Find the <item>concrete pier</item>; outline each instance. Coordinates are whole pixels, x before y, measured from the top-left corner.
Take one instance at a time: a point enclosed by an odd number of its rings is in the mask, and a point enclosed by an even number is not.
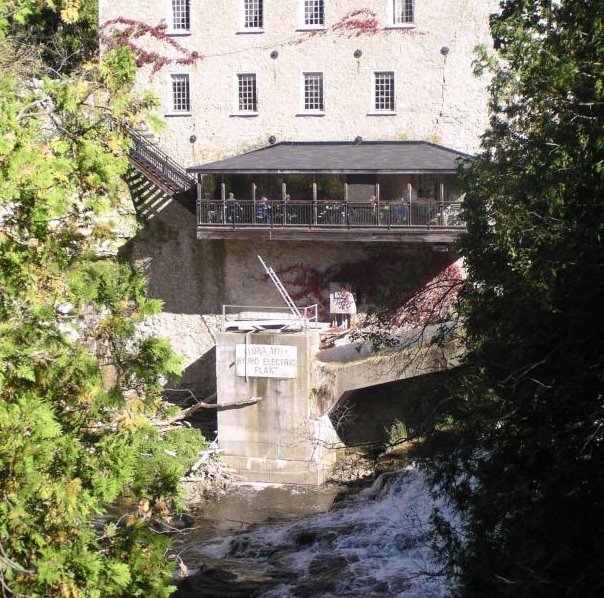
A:
[[[312,398],[314,385],[314,356],[319,350],[319,332],[310,330],[298,333],[281,333],[266,331],[253,333],[229,332],[219,334],[217,338],[217,354],[218,440],[225,463],[249,480],[284,483],[319,484],[326,480],[335,459],[335,453],[324,447],[317,439],[333,440],[334,431],[326,417],[324,426]]]
[[[328,416],[351,391],[409,378],[421,377],[458,366],[459,348],[452,344],[444,347],[428,344],[424,347],[415,345],[377,355],[365,346],[350,346],[320,352],[320,333],[316,330],[288,333],[265,330],[258,332],[223,332],[217,338],[218,441],[225,462],[247,480],[279,483],[320,484],[330,477],[336,458],[336,447],[342,444]],[[368,417],[373,405],[366,405]]]

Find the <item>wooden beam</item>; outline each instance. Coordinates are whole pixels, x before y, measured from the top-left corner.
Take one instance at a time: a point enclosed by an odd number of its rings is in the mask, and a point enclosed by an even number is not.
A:
[[[457,228],[436,228],[419,227],[389,228],[385,227],[363,228],[345,228],[335,229],[300,227],[292,225],[283,228],[258,226],[250,225],[249,227],[225,228],[214,226],[210,227],[198,226],[197,231],[197,238],[201,240],[236,239],[248,240],[317,241],[354,242],[358,243],[369,242],[452,244],[465,230]]]

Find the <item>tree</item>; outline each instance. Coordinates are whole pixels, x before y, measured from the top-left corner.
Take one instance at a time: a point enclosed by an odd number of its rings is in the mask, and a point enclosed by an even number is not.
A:
[[[196,431],[176,429],[161,435],[149,422],[166,411],[161,395],[162,383],[179,372],[180,363],[164,340],[137,336],[136,324],[162,306],[146,297],[144,277],[112,258],[98,258],[98,247],[114,235],[111,214],[125,194],[121,178],[127,167],[128,138],[123,127],[155,104],[149,95],[134,95],[135,57],[124,47],[107,53],[101,61],[86,55],[55,63],[35,45],[37,32],[26,29],[48,9],[60,11],[56,22],[76,26],[79,1],[41,2],[26,0],[0,0],[0,293],[0,594],[36,596],[168,596],[172,567],[166,555],[170,540],[158,532],[155,522],[180,505],[178,481],[204,444]],[[120,501],[123,516],[110,516],[106,505]]]
[[[501,63],[483,52],[479,68],[493,68],[490,127],[483,137],[481,154],[466,167],[464,214],[468,231],[459,244],[469,273],[459,306],[465,326],[467,353],[463,375],[431,438],[446,448],[430,465],[436,489],[444,491],[461,512],[461,530],[437,516],[438,544],[448,559],[449,570],[460,575],[460,596],[595,596],[604,593],[604,398],[604,246],[604,28],[600,3],[577,0],[505,0],[490,26]]]

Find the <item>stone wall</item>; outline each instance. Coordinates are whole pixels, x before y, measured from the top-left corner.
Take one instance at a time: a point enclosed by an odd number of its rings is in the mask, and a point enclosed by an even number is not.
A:
[[[242,0],[214,0],[210,2],[191,2],[191,33],[172,38],[189,51],[197,51],[199,57],[191,65],[166,65],[153,75],[151,67],[140,69],[139,87],[153,89],[163,102],[160,115],[165,116],[169,126],[158,136],[159,145],[186,167],[215,160],[267,145],[270,135],[281,141],[353,140],[357,135],[367,140],[427,140],[473,154],[486,124],[486,79],[471,75],[474,47],[481,42],[489,46],[488,15],[498,6],[497,0],[415,0],[415,23],[413,28],[390,28],[392,0],[331,0],[325,3],[325,30],[311,32],[300,29],[302,0],[264,0],[265,27],[261,33],[246,33],[241,26]],[[152,26],[169,19],[169,0],[100,0],[100,23],[118,17],[137,18]],[[374,71],[394,71],[396,84],[396,112],[386,115],[374,113],[373,104]],[[325,109],[321,116],[303,114],[303,72],[323,72]],[[242,116],[237,111],[237,73],[257,73],[258,114]],[[192,108],[189,115],[175,115],[170,112],[171,74],[186,73],[190,75]],[[142,37],[136,42],[169,57],[181,56],[164,44]],[[346,21],[345,17],[359,10],[365,11]]]
[[[257,306],[285,306],[278,292],[267,277],[257,257],[261,255],[267,264],[275,270],[298,305],[322,304],[321,319],[328,322],[328,294],[330,281],[351,283],[356,294],[360,313],[386,305],[399,305],[404,296],[449,266],[457,257],[453,254],[434,253],[430,245],[414,244],[336,242],[218,241],[196,240],[195,216],[173,201],[146,223],[144,228],[123,250],[134,265],[144,270],[148,279],[150,296],[164,300],[164,312],[146,323],[147,330],[171,340],[175,350],[184,357],[186,368],[183,383],[205,396],[215,390],[215,338],[222,325],[222,308],[223,304]]]

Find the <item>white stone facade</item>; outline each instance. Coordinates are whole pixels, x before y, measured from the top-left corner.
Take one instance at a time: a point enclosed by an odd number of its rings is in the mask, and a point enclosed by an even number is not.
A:
[[[488,16],[497,9],[498,0],[415,0],[413,22],[394,27],[392,10],[396,0],[319,0],[312,4],[324,7],[324,27],[303,28],[303,8],[311,0],[263,0],[263,27],[252,31],[243,28],[243,3],[256,0],[174,0],[179,7],[190,7],[189,29],[160,42],[147,35],[133,41],[159,56],[182,57],[168,41],[176,42],[198,57],[187,65],[166,64],[154,74],[148,65],[139,70],[139,88],[154,90],[163,104],[159,113],[168,125],[157,137],[158,145],[185,168],[229,157],[276,142],[297,141],[382,141],[405,140],[429,141],[467,153],[475,153],[487,124],[487,79],[472,75],[474,48],[481,43],[489,46]],[[199,240],[194,216],[175,202],[164,201],[149,218],[143,230],[121,252],[147,274],[150,296],[164,300],[164,312],[147,322],[145,331],[167,338],[184,358],[185,368],[182,384],[204,398],[216,388],[216,337],[220,334],[223,305],[281,305],[281,297],[265,275],[256,255],[261,255],[275,271],[299,306],[327,302],[330,281],[352,283],[360,314],[403,298],[439,273],[445,271],[458,257],[453,253],[440,253],[430,243],[410,243],[401,235],[400,243],[317,241],[310,235],[302,241],[246,240]],[[172,22],[172,0],[99,0],[100,23],[120,18],[141,21],[150,26]],[[394,109],[375,110],[375,73],[392,75],[394,82]],[[188,75],[191,108],[176,114],[173,110],[173,75]],[[243,115],[238,108],[238,75],[255,75],[256,94]],[[315,83],[322,78],[323,100],[314,102],[314,110],[304,110],[304,73]],[[319,429],[325,422],[310,418],[307,426]],[[283,461],[284,453],[265,457]],[[321,320],[328,321],[328,308],[323,309]]]
[[[190,0],[190,29],[170,38],[198,56],[191,65],[167,64],[153,75],[149,66],[140,69],[140,86],[154,90],[163,104],[159,115],[166,118],[167,128],[157,137],[161,147],[186,167],[217,160],[267,145],[272,136],[277,141],[353,141],[358,135],[366,140],[428,140],[470,154],[477,150],[479,137],[487,124],[486,95],[487,80],[471,74],[476,44],[490,44],[487,16],[497,8],[497,0],[415,0],[413,23],[394,27],[392,10],[395,0],[323,0],[324,26],[303,27],[305,0],[263,0],[263,28],[246,30],[243,25],[244,0]],[[100,23],[120,17],[140,20],[147,24],[172,23],[172,0],[99,0]],[[376,111],[375,106],[375,73],[394,73],[395,110]],[[304,111],[304,73],[323,73],[323,110]],[[178,115],[171,111],[173,74],[189,75],[191,111]],[[257,107],[241,115],[238,104],[238,74],[256,74]],[[169,57],[181,56],[175,50],[146,36],[136,42]]]

